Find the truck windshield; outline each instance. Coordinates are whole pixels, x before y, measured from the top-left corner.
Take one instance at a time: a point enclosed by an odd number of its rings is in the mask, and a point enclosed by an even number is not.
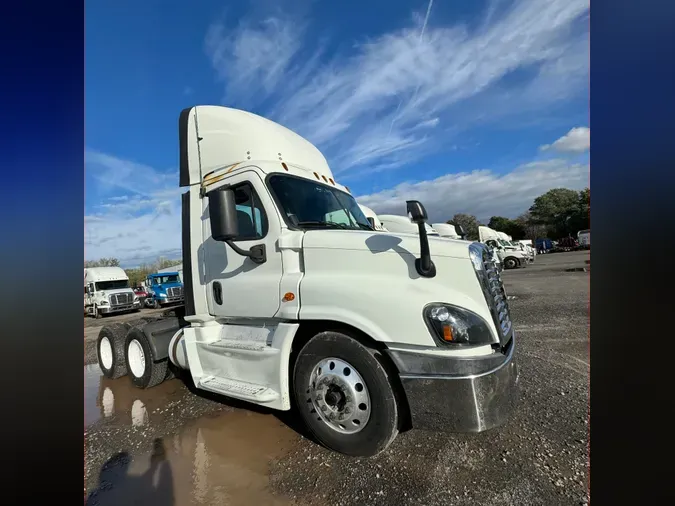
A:
[[[350,195],[340,190],[302,178],[282,175],[275,175],[269,178],[269,184],[281,207],[281,211],[295,227],[307,229],[312,228],[327,228],[365,230],[375,230],[361,210],[355,199]]]
[[[97,291],[107,290],[111,290],[129,288],[129,284],[128,280],[114,280],[111,281],[96,282],[95,286]]]
[[[153,278],[153,284],[157,284],[178,283],[179,281],[179,276],[177,275],[167,275],[165,276],[158,276]]]

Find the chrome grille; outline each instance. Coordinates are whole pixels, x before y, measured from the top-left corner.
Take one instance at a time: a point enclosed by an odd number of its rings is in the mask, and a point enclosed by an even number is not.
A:
[[[179,297],[183,295],[183,291],[182,287],[169,287],[167,291],[168,296],[173,298],[174,297]]]
[[[132,304],[134,295],[130,293],[121,293],[119,294],[113,294],[109,296],[111,306],[125,305]]]
[[[481,278],[483,287],[488,304],[492,313],[495,325],[501,334],[500,340],[503,346],[510,340],[510,334],[512,326],[507,298],[502,280],[498,270],[493,261],[489,251],[483,247],[482,261],[484,269],[484,274]]]

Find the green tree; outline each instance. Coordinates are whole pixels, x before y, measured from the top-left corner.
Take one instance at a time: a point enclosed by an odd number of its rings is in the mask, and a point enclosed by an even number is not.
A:
[[[103,258],[96,260],[84,260],[84,268],[103,267],[118,267],[120,264],[119,259],[110,257],[112,258]]]
[[[549,235],[555,238],[560,238],[575,234],[589,222],[588,218],[590,205],[590,192],[587,188],[581,192],[563,188],[559,188],[551,190],[536,198],[529,210],[534,223],[546,225]]]
[[[519,240],[525,238],[525,228],[521,222],[504,217],[498,216],[492,216],[488,224],[488,226],[494,230],[503,232],[510,236],[515,240]]]
[[[176,266],[182,263],[182,260],[178,259],[168,259],[164,257],[160,257],[150,264],[145,263],[136,268],[124,269],[129,278],[130,286],[134,287],[139,285],[144,282],[148,274],[154,273],[161,269]]]
[[[547,237],[547,229],[546,225],[534,222],[529,212],[525,212],[513,221],[517,222],[521,226],[524,232],[524,239],[529,239],[534,241],[538,238],[543,238]]]
[[[454,215],[452,219],[447,221],[448,224],[457,225],[462,226],[466,234],[466,240],[478,240],[479,235],[478,232],[478,227],[480,224],[478,220],[475,216],[467,214],[459,213]]]

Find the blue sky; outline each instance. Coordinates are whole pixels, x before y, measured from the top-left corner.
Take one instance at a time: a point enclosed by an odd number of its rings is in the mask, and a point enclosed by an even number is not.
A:
[[[527,209],[535,197],[554,187],[582,188],[588,185],[590,135],[588,113],[589,45],[588,0],[357,1],[299,0],[294,1],[176,2],[121,0],[117,2],[89,2],[86,7],[85,104],[85,258],[115,256],[127,267],[162,256],[180,257],[177,119],[181,108],[197,104],[219,104],[249,110],[279,122],[309,139],[324,152],[337,178],[352,189],[359,201],[382,213],[404,214],[406,199],[417,198],[426,205],[432,221],[444,221],[461,211],[486,219],[493,215],[517,216]]]

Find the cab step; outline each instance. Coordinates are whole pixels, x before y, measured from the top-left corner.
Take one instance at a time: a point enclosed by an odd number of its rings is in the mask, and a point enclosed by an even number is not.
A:
[[[222,339],[221,340],[205,343],[207,346],[219,348],[238,350],[256,351],[260,352],[270,347],[265,342],[257,341],[234,340]]]
[[[279,393],[270,388],[263,385],[256,384],[210,375],[199,380],[199,388],[207,390],[227,396],[259,403],[265,403],[274,401],[280,398]]]

